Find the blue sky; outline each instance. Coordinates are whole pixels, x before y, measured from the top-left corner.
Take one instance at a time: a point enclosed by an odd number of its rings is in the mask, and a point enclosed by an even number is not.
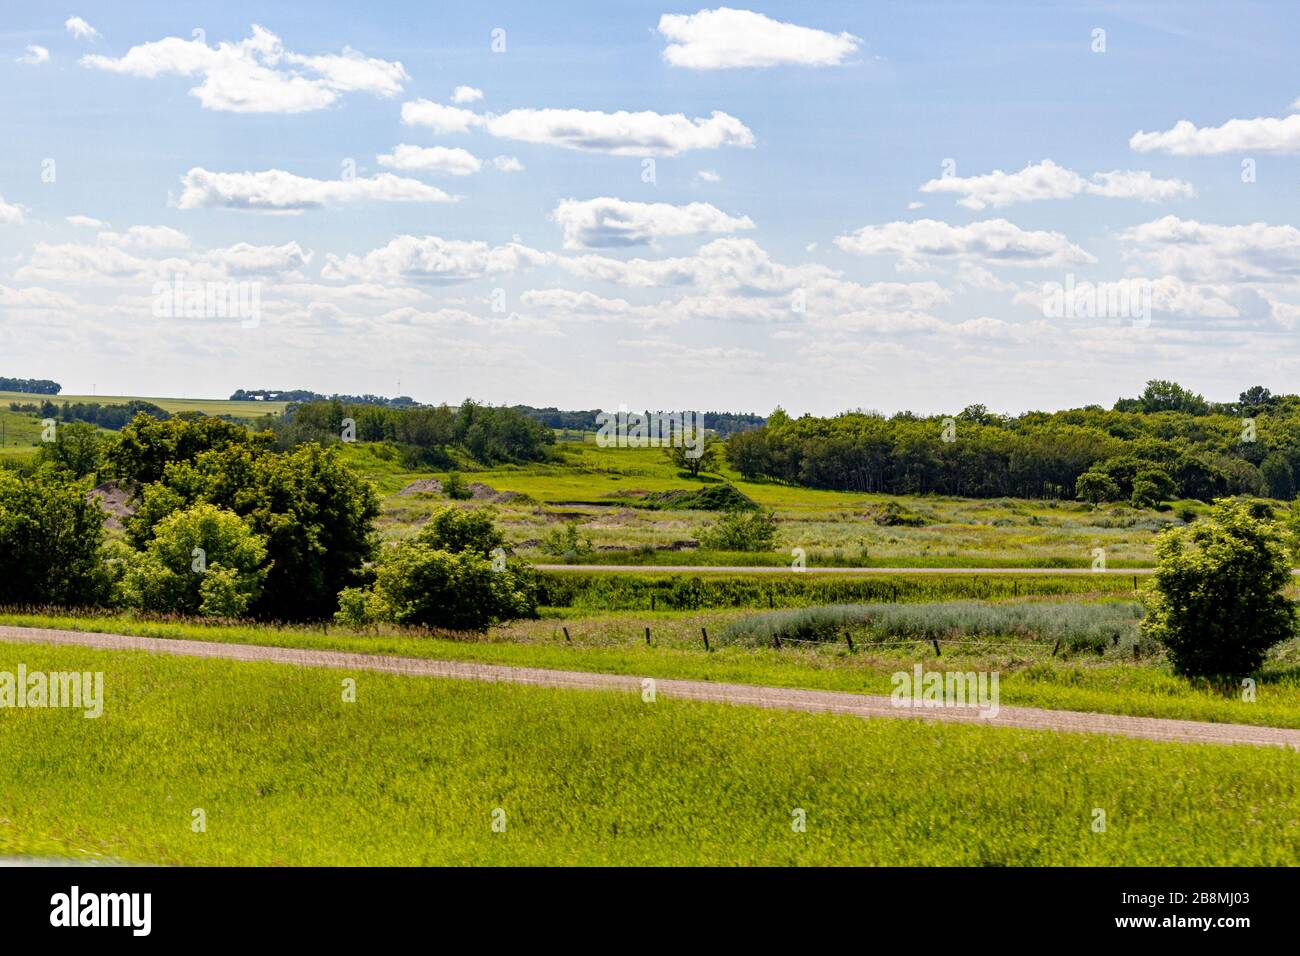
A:
[[[1171,377],[1222,400],[1255,383],[1294,391],[1300,234],[1290,222],[1299,183],[1295,4],[1097,3],[779,3],[729,9],[658,4],[186,3],[84,3],[69,11],[5,10],[0,35],[0,374],[57,378],[71,392],[222,396],[242,386],[411,394],[422,400],[544,404],[832,412],[853,407],[951,412],[975,401],[1005,411],[1109,403],[1152,377]],[[160,288],[255,282],[258,318],[159,313]],[[1048,314],[1051,287],[1122,282],[1150,298],[1149,314]]]

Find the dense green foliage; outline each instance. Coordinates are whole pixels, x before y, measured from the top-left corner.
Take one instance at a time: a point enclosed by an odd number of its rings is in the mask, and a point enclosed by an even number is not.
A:
[[[265,540],[252,532],[247,522],[235,514],[210,504],[197,504],[187,509],[174,511],[158,522],[144,550],[133,554],[120,585],[123,605],[141,610],[206,616],[235,617],[243,614],[260,593],[267,573]]]
[[[101,555],[104,515],[96,503],[87,500],[88,482],[74,480],[47,467],[27,476],[0,469],[0,604],[56,604],[66,606],[89,605],[105,599],[108,576]]]
[[[139,414],[123,428],[117,441],[108,453],[108,460],[115,476],[124,481],[142,485],[162,480],[168,464],[192,461],[205,452],[232,446],[245,446],[258,451],[269,448],[273,439],[268,433],[251,434],[241,425],[196,413],[186,413],[167,420],[158,420],[146,414]]]
[[[335,450],[309,444],[287,453],[275,453],[253,437],[206,449],[193,457],[167,463],[162,479],[141,489],[139,512],[126,522],[128,535],[136,547],[146,547],[159,521],[171,512],[198,503],[210,503],[244,518],[254,533],[265,540],[270,567],[261,594],[248,610],[257,617],[286,620],[326,618],[334,612],[339,591],[362,582],[362,567],[374,554],[373,520],[378,514],[378,499],[372,486],[344,464]],[[151,458],[153,449],[145,448],[144,457]],[[168,446],[166,436],[158,440]]]
[[[1149,613],[1142,626],[1145,635],[1164,644],[1176,671],[1191,676],[1241,676],[1256,671],[1271,647],[1295,635],[1296,608],[1282,592],[1292,579],[1288,555],[1275,526],[1261,517],[1251,502],[1221,502],[1208,521],[1164,532],[1157,546],[1158,567],[1148,601]]]
[[[100,431],[90,424],[75,422],[56,426],[54,432],[55,440],[51,442],[41,441],[35,459],[37,466],[47,464],[59,471],[69,472],[73,477],[80,478],[99,473],[103,467],[105,454],[109,443]]]
[[[1096,406],[1052,413],[1029,412],[1013,418],[993,415],[981,406],[971,406],[957,416],[920,417],[904,412],[891,418],[856,411],[829,418],[806,416],[794,420],[778,409],[763,428],[734,434],[727,442],[728,461],[746,478],[768,478],[822,488],[903,494],[937,493],[973,497],[1081,497],[1095,501],[1128,500],[1142,507],[1174,496],[1207,500],[1231,494],[1254,494],[1289,499],[1300,489],[1300,396],[1274,396],[1258,386],[1243,393],[1238,403],[1213,405],[1171,383],[1152,381],[1139,399],[1121,400],[1111,412]]]
[[[40,394],[57,395],[61,390],[61,385],[51,380],[29,379],[9,377],[0,377],[0,391],[18,392],[30,394]]]
[[[715,482],[694,490],[678,490],[646,494],[633,499],[639,506],[662,510],[689,510],[712,511],[756,510],[759,505],[729,482]]]
[[[531,569],[507,563],[501,547],[503,539],[485,512],[448,508],[437,512],[415,537],[381,550],[374,569],[375,581],[370,589],[348,588],[339,595],[339,611],[335,618],[341,623],[359,625],[378,622],[464,631],[481,631],[500,621],[536,615],[536,583]]]
[[[398,408],[364,404],[349,404],[338,400],[291,405],[282,417],[265,420],[280,448],[290,448],[306,442],[325,444],[343,441],[390,442],[402,447],[407,466],[444,466],[453,462],[457,452],[485,465],[543,460],[555,439],[550,429],[510,408],[479,405],[467,400],[459,408],[422,406]]]

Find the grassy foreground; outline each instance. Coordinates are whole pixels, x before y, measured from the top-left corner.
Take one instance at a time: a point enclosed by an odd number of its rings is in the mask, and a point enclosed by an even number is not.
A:
[[[641,698],[634,694],[570,691],[360,673],[355,703],[342,701],[343,672],[61,648],[0,645],[0,669],[105,671],[105,714],[96,721],[67,710],[0,710],[0,854],[68,855],[175,864],[1244,864],[1286,864],[1300,855],[1300,754],[1269,749],[1161,744],[1112,738],[856,719]],[[193,809],[206,813],[206,832],[192,832]],[[793,831],[796,808],[806,812],[806,833]],[[1095,810],[1106,812],[1106,832],[1094,832]],[[505,812],[505,832],[491,828],[497,808]]]
[[[717,643],[727,620],[736,620],[736,613],[607,615],[574,619],[523,621],[495,629],[482,640],[389,634],[358,634],[331,628],[328,634],[308,629],[140,620],[124,615],[89,617],[2,612],[0,624],[186,640],[199,640],[596,672],[874,694],[890,694],[892,674],[920,661],[927,670],[998,671],[1002,704],[1141,716],[1300,728],[1300,641],[1284,646],[1259,679],[1255,701],[1246,701],[1236,688],[1217,689],[1174,676],[1166,665],[1087,654],[1051,658],[1051,646],[1000,646],[998,642],[946,649],[938,660],[925,642],[910,642],[891,648],[859,647],[850,655],[845,645],[785,645],[781,649]],[[709,628],[714,640],[712,653],[705,653],[700,642],[700,626]],[[644,645],[644,627],[652,627],[654,646]],[[569,628],[572,641],[564,641],[561,628]]]

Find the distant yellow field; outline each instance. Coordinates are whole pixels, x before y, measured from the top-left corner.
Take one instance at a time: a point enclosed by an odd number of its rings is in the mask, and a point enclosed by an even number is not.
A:
[[[256,418],[267,414],[282,415],[287,402],[237,401],[211,399],[150,397],[144,396],[75,395],[60,394],[56,396],[0,391],[0,402],[6,409],[9,402],[37,403],[52,399],[56,404],[73,403],[125,404],[135,400],[151,402],[169,412],[200,411],[210,415],[228,415],[241,418]]]

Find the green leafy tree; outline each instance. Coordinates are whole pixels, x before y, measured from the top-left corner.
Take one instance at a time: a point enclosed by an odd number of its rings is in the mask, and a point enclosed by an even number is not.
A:
[[[1239,676],[1257,671],[1271,647],[1295,635],[1296,610],[1283,592],[1292,579],[1288,556],[1275,525],[1256,514],[1249,502],[1223,501],[1216,504],[1208,521],[1164,531],[1156,547],[1158,563],[1152,588],[1146,595],[1147,614],[1140,624],[1142,634],[1163,644],[1176,671],[1187,676]]]
[[[78,422],[69,422],[58,425],[55,432],[56,440],[52,442],[42,442],[37,450],[37,464],[49,464],[59,470],[70,472],[76,479],[96,474],[102,470],[108,441],[94,425]]]
[[[256,617],[280,620],[323,619],[334,613],[339,591],[362,583],[365,563],[373,557],[375,544],[373,522],[378,513],[378,497],[372,485],[344,464],[338,446],[325,449],[310,443],[285,454],[265,451],[257,443],[232,444],[204,452],[192,461],[173,462],[165,467],[161,488],[147,486],[141,494],[142,509],[128,525],[128,533],[137,546],[146,546],[157,521],[172,510],[198,503],[214,504],[246,519],[254,532],[265,540],[271,567],[259,597],[247,610]]]
[[[177,462],[192,461],[205,452],[234,445],[245,445],[266,448],[275,440],[270,433],[250,434],[244,426],[213,417],[183,414],[161,422],[142,411],[124,427],[107,456],[118,478],[141,485],[161,480],[168,465]]]
[[[267,575],[265,539],[252,532],[247,522],[234,513],[209,504],[197,504],[160,519],[147,546],[130,560],[119,589],[124,605],[146,611],[229,617],[239,616],[258,598]]]
[[[666,457],[678,470],[687,472],[693,479],[702,473],[715,471],[718,465],[719,443],[715,440],[700,436],[698,445],[693,449],[681,444],[666,445],[663,450]],[[700,454],[693,454],[697,449]]]
[[[106,596],[109,579],[102,557],[104,512],[87,496],[89,482],[72,480],[46,465],[25,477],[8,470],[0,470],[0,604],[45,604],[67,606],[88,606],[102,601]]]
[[[1118,484],[1108,475],[1095,471],[1089,471],[1079,476],[1076,482],[1076,488],[1077,496],[1083,500],[1095,504],[1120,500],[1122,494]]]
[[[1148,467],[1138,470],[1133,479],[1130,500],[1135,507],[1152,507],[1173,496],[1176,491],[1176,486],[1166,473],[1160,469]]]

